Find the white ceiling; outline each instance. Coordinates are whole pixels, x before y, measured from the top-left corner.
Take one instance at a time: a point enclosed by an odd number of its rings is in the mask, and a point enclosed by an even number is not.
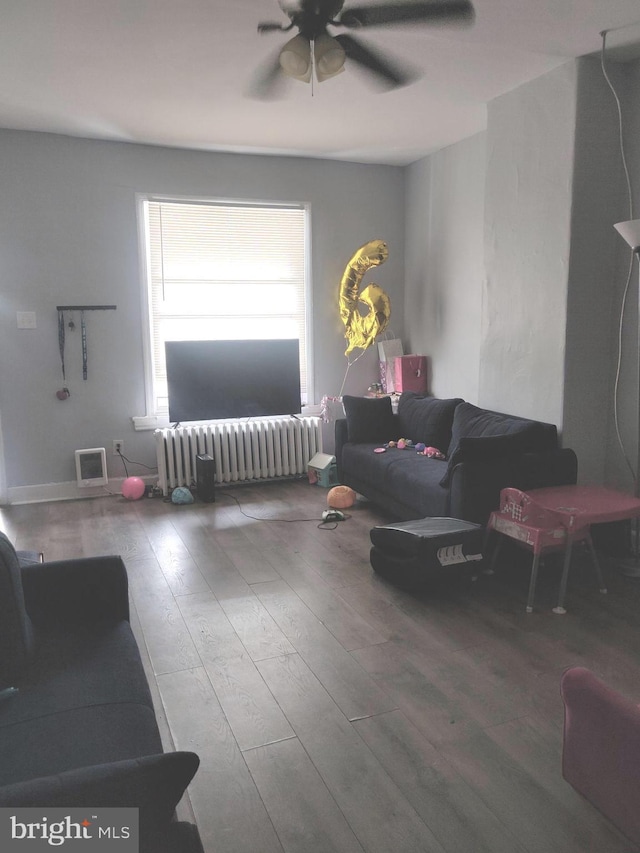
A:
[[[258,35],[257,23],[266,20],[286,20],[275,0],[0,0],[0,127],[200,149],[300,155],[375,163],[404,164],[484,129],[487,101],[575,57],[601,50],[601,30],[610,30],[609,45],[640,42],[640,0],[475,0],[476,24],[470,29],[418,26],[370,29],[357,34],[365,42],[415,66],[423,75],[416,83],[397,91],[381,92],[353,65],[340,75],[314,87],[288,79],[282,100],[257,101],[246,96],[255,69],[270,59],[291,35],[277,32]],[[366,0],[346,0],[345,5],[362,5]]]

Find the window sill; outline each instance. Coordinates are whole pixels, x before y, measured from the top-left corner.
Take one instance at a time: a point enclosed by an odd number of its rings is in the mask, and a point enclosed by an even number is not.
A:
[[[163,416],[133,416],[132,420],[135,431],[148,431],[158,429],[167,428],[171,425],[167,417]]]
[[[149,416],[136,416],[132,417],[133,426],[135,431],[149,431],[157,429],[163,429],[168,428],[172,425],[167,416],[161,415],[153,415]],[[320,416],[321,408],[319,404],[311,404],[313,405],[303,406],[301,414],[304,416]]]

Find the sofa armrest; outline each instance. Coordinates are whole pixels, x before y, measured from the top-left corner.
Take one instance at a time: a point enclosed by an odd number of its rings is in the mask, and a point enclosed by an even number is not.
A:
[[[168,845],[175,809],[189,783],[197,771],[200,761],[198,756],[191,752],[173,752],[84,767],[54,775],[11,784],[0,787],[0,807],[40,807],[139,808],[140,851],[147,853],[159,853],[166,850],[177,853],[178,848]]]
[[[448,512],[453,517],[482,524],[487,524],[490,513],[499,507],[500,492],[503,488],[514,487],[523,491],[549,486],[574,484],[577,480],[577,459],[573,450],[567,449],[502,457],[488,461],[481,460],[462,462],[454,467],[451,475]]]
[[[350,441],[349,437],[348,422],[347,418],[340,418],[335,421],[334,429],[335,445],[335,453],[338,478],[341,483],[343,476],[342,469],[342,452],[345,444]],[[381,445],[387,442],[398,438],[399,418],[396,413],[392,413],[388,422],[381,419],[375,421],[377,427],[374,431],[380,434],[377,441]]]
[[[36,627],[51,627],[68,625],[91,624],[97,621],[129,621],[128,581],[126,569],[120,556],[99,557],[54,561],[23,566],[21,571],[26,609]]]
[[[516,487],[524,491],[551,486],[573,485],[577,483],[578,464],[575,452],[570,447],[546,452],[526,453],[517,459],[514,473],[517,479]]]

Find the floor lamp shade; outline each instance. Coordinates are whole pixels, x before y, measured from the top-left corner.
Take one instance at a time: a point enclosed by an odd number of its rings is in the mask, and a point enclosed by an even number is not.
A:
[[[640,219],[636,219],[618,223],[615,224],[614,227],[635,253],[640,252]]]

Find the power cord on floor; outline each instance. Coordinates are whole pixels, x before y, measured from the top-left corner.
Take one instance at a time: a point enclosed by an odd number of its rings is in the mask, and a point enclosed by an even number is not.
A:
[[[235,502],[239,510],[244,516],[253,520],[268,522],[283,522],[287,523],[308,522],[318,522],[318,517],[306,518],[281,518],[259,517],[246,512],[237,497],[227,492],[222,492],[218,491],[216,494],[230,499]],[[337,516],[335,511],[325,511],[330,514],[316,525],[319,530],[335,530],[341,521],[348,520],[351,516],[341,511]]]

